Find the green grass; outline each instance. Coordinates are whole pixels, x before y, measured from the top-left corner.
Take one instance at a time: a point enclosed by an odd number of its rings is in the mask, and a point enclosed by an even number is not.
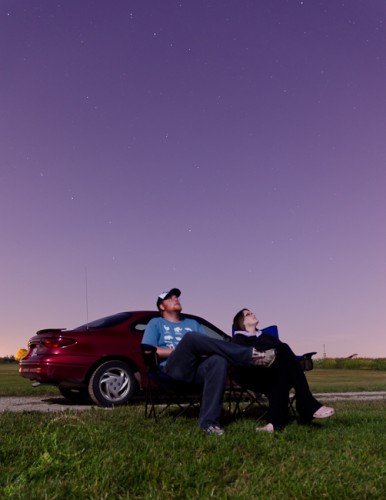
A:
[[[363,391],[386,391],[386,371],[352,369],[348,370],[340,369],[319,369],[315,369],[307,373],[307,377],[310,387],[313,392],[340,392]]]
[[[383,498],[386,484],[386,452],[384,440],[379,437],[386,434],[385,402],[337,402],[337,416],[316,425],[303,427],[294,422],[283,431],[273,435],[256,433],[254,420],[246,418],[229,423],[224,437],[207,436],[198,431],[195,418],[181,418],[172,426],[168,418],[161,419],[158,424],[144,418],[142,404],[109,410],[98,409],[77,413],[45,414],[34,412],[20,414],[6,413],[0,415],[0,498],[9,499],[47,498],[52,499],[82,498],[117,499],[142,498],[152,499],[231,498],[241,499],[258,498],[270,499],[281,498]]]
[[[365,402],[334,402],[337,413],[333,418],[306,427],[292,422],[284,431],[270,435],[255,432],[256,421],[250,417],[226,422],[224,437],[205,436],[198,430],[196,418],[180,418],[172,426],[167,416],[156,423],[144,418],[144,405],[139,404],[113,409],[92,409],[81,412],[42,413],[36,412],[13,413],[7,412],[0,414],[0,498],[20,500],[34,498],[61,499],[73,498],[80,499],[170,499],[215,498],[256,499],[361,498],[374,499],[383,498],[386,485],[386,448],[383,437],[386,433],[386,400]],[[371,370],[316,369],[307,374],[312,390],[317,392],[370,390],[385,390],[386,372]],[[0,368],[0,395],[19,395],[59,394],[55,387],[32,388],[30,382],[19,375],[16,364],[2,364]]]
[[[41,386],[36,388],[32,387],[31,381],[28,380],[20,376],[18,370],[20,366],[16,363],[7,363],[5,364],[0,364],[0,396],[19,396],[58,395],[59,393],[58,388],[51,386]]]

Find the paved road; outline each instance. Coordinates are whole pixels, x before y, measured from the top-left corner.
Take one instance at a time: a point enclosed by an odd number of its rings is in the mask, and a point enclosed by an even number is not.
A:
[[[68,410],[72,410],[83,411],[98,408],[96,405],[88,404],[79,405],[71,403],[61,397],[41,397],[0,397],[0,412],[8,411],[15,412],[31,411],[52,412],[60,412]],[[375,392],[358,392],[336,393],[317,393],[313,394],[322,402],[327,402],[341,400],[359,400],[363,401],[376,400],[384,400],[386,403],[386,391],[379,391]]]

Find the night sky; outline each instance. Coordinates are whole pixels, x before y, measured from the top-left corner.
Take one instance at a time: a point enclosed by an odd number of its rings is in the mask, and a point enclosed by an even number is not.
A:
[[[229,333],[233,315],[244,306],[257,313],[262,327],[277,323],[282,338],[298,353],[315,349],[319,355],[385,357],[386,235],[386,3],[382,0],[0,0],[0,218],[1,222],[0,355],[14,355],[39,328],[72,327],[123,310],[154,309],[157,294],[172,287],[181,287],[184,311],[203,316]]]

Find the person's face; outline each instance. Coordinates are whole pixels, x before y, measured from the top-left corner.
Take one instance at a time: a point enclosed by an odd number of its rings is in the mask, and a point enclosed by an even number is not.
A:
[[[247,309],[246,308],[243,312],[244,318],[244,325],[246,330],[248,330],[248,328],[256,328],[259,321],[254,313]]]
[[[182,306],[180,302],[178,297],[176,295],[172,295],[172,296],[166,299],[160,304],[160,308],[162,312],[172,313],[175,312],[181,312],[182,308]]]

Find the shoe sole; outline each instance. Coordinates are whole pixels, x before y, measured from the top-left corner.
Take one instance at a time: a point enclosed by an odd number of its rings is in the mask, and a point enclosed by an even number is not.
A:
[[[318,415],[314,415],[313,418],[318,419],[323,419],[328,418],[334,415],[336,411],[332,410],[331,411],[325,412]]]
[[[258,432],[263,432],[272,433],[274,432],[274,428],[273,427],[271,428],[267,428],[267,426],[263,426],[265,427],[256,427],[255,431],[256,430]]]

